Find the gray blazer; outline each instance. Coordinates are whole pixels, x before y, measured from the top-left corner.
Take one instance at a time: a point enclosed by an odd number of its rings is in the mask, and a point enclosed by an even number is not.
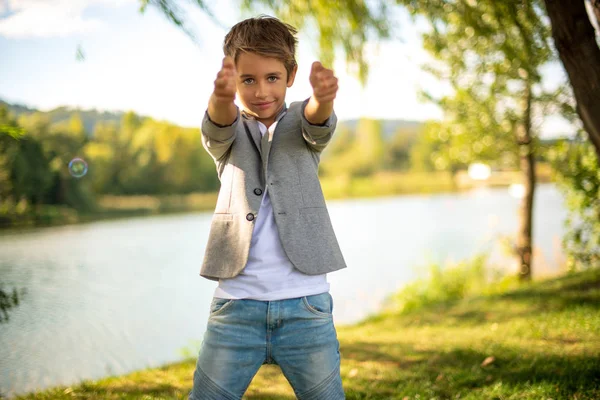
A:
[[[212,222],[200,275],[209,279],[230,278],[240,274],[247,262],[253,231],[264,191],[267,185],[275,219],[282,245],[289,259],[296,268],[304,273],[312,275],[327,273],[346,267],[329,217],[318,176],[318,168],[321,152],[331,140],[337,120],[333,113],[324,126],[311,125],[304,117],[306,101],[292,103],[278,123],[270,143],[266,133],[263,139],[256,121],[239,114],[232,126],[220,127],[211,122],[206,113],[202,123],[202,143],[215,162],[221,186]]]

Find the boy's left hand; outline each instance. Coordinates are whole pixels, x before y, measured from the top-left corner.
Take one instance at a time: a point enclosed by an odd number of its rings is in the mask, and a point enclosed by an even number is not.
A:
[[[338,89],[338,80],[334,75],[333,70],[325,68],[320,62],[316,61],[312,65],[309,79],[310,83],[313,88],[313,98],[319,103],[324,103],[331,102],[335,99]]]

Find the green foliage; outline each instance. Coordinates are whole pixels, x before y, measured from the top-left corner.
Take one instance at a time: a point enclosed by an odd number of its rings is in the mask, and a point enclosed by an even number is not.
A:
[[[41,204],[44,200],[45,194],[52,184],[52,175],[49,170],[49,163],[40,142],[34,138],[25,135],[23,128],[17,125],[16,121],[9,116],[5,107],[0,105],[0,126],[11,127],[0,133],[0,206],[3,214],[19,215],[27,210],[29,206]],[[10,132],[19,132],[17,137]]]
[[[350,68],[354,69],[362,82],[365,83],[368,75],[368,64],[365,53],[365,45],[371,38],[384,38],[390,36],[389,4],[384,1],[366,3],[362,1],[348,0],[339,1],[315,0],[306,1],[298,0],[284,2],[272,0],[240,0],[242,9],[248,12],[253,11],[261,7],[268,7],[276,16],[300,29],[305,28],[316,31],[321,61],[326,65],[332,67],[337,48],[341,48],[345,55]],[[194,34],[187,24],[185,18],[185,13],[180,6],[181,0],[140,0],[140,12],[145,12],[148,5],[156,6],[169,20],[182,29],[194,39]],[[191,1],[219,24],[206,1],[200,0]]]
[[[133,194],[174,195],[198,192],[215,192],[219,186],[214,163],[202,147],[198,129],[185,128],[139,116],[134,113],[124,113],[119,123],[100,117],[92,133],[88,132],[80,112],[76,110],[69,115],[53,122],[54,111],[43,113],[32,110],[22,111],[17,120],[9,115],[6,106],[2,105],[0,109],[0,151],[0,223],[7,224],[14,222],[28,224],[34,221],[45,224],[54,219],[72,222],[78,218],[76,214],[106,213],[97,206],[98,197],[109,194]],[[69,162],[77,157],[83,158],[88,166],[88,173],[82,177],[74,177],[69,170]]]
[[[383,165],[386,170],[406,170],[410,169],[411,163],[410,156],[411,150],[422,132],[418,129],[399,128],[384,148]]]
[[[411,163],[411,150],[421,135],[422,125],[408,121],[396,120],[379,120],[363,118],[356,120],[348,121],[339,125],[332,142],[324,152],[320,168],[320,174],[324,177],[354,180],[375,175],[383,171],[406,171],[410,169]]]
[[[140,12],[144,13],[149,5],[156,7],[164,14],[166,18],[184,31],[191,38],[195,41],[195,34],[186,20],[185,16],[186,12],[181,6],[179,0],[139,0],[140,4]],[[191,0],[186,3],[193,3],[198,7],[206,14],[213,18],[217,22],[212,13],[206,1],[202,0]]]
[[[278,17],[300,29],[306,28],[306,32],[316,31],[318,36],[316,39],[318,43],[319,57],[326,66],[332,67],[337,48],[342,49],[349,67],[354,69],[362,83],[366,83],[368,72],[368,64],[365,52],[366,43],[373,38],[384,38],[390,36],[390,24],[389,3],[384,1],[370,2],[351,0],[334,1],[322,0],[296,0],[288,1],[266,0],[242,0],[242,7],[247,11],[256,9],[260,6],[266,6]]]
[[[383,163],[384,145],[381,122],[373,119],[361,118],[357,126],[354,155],[354,175],[359,176],[367,176],[382,168]]]
[[[386,157],[390,163],[394,162],[390,153],[391,150],[387,144],[383,134],[382,121],[371,119],[361,118],[353,131],[343,126],[335,136],[330,148],[326,150],[321,164],[320,171],[323,176],[335,176],[343,179],[369,176],[383,169]]]
[[[506,277],[498,270],[492,270],[487,265],[487,257],[481,254],[455,264],[443,266],[437,263],[430,264],[427,269],[427,275],[405,286],[391,299],[389,308],[396,312],[405,313],[424,308],[429,306],[453,302],[477,295],[489,294],[507,290],[517,279]]]
[[[417,171],[424,171],[428,172],[435,171],[455,171],[461,167],[466,167],[469,160],[468,155],[456,147],[450,150],[448,142],[450,138],[449,130],[447,125],[443,123],[435,121],[431,121],[426,123],[421,134],[417,139],[415,144],[410,151],[410,163],[412,168]]]
[[[587,141],[577,139],[570,142],[565,140],[558,143],[552,151],[551,156],[557,172],[557,181],[564,196],[568,212],[566,223],[567,231],[563,239],[563,246],[566,252],[568,269],[577,270],[600,267],[600,170],[598,160],[593,146]]]
[[[187,210],[210,209],[208,200],[196,201],[192,194],[218,191],[219,183],[213,161],[202,147],[198,129],[181,127],[137,115],[133,112],[104,115],[93,111],[71,110],[70,115],[62,108],[45,113],[6,104],[18,115],[18,120],[10,117],[4,108],[2,124],[21,133],[18,140],[7,134],[0,136],[0,197],[0,219],[3,225],[13,222],[47,224],[54,218],[58,221],[75,221],[89,218],[89,214],[100,216],[113,216]],[[332,142],[323,155],[320,172],[323,178],[323,186],[329,198],[384,195],[403,193],[447,191],[453,189],[452,180],[444,173],[435,176],[400,172],[409,169],[409,154],[421,125],[408,121],[362,119],[341,123]],[[75,157],[82,157],[88,165],[87,175],[78,179],[69,173],[68,164]],[[122,196],[138,199],[140,203],[121,206]],[[156,200],[149,208],[141,198],[149,195]],[[114,115],[121,115],[120,120],[113,120]],[[114,201],[104,201],[109,194]]]
[[[424,16],[430,24],[430,30],[423,35],[424,47],[437,60],[424,68],[438,78],[452,84],[452,93],[437,99],[424,92],[425,97],[439,104],[445,112],[446,119],[443,124],[428,127],[437,132],[430,132],[426,139],[435,152],[433,165],[421,155],[415,154],[423,168],[453,168],[458,164],[466,164],[477,161],[484,161],[502,168],[518,168],[519,152],[518,140],[524,129],[536,132],[530,118],[543,114],[543,106],[554,98],[545,92],[541,84],[541,67],[554,59],[550,43],[550,28],[539,1],[527,1],[515,0],[500,2],[489,0],[475,2],[462,0],[438,1],[406,0],[402,2],[412,14]],[[535,152],[537,144],[535,140],[530,146]],[[526,93],[531,93],[531,100],[527,99]],[[533,106],[531,116],[528,103]]]
[[[15,120],[9,117],[9,112],[6,106],[0,105],[0,137],[9,136],[15,139],[18,139],[22,137],[24,133],[23,128],[19,127]]]

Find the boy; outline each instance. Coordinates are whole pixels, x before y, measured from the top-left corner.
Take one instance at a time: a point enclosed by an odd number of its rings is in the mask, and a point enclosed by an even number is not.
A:
[[[334,73],[317,62],[313,63],[309,77],[314,92],[310,99],[285,106],[286,89],[292,86],[297,70],[295,59],[296,29],[274,18],[262,16],[242,21],[234,26],[224,39],[224,61],[217,77],[202,125],[202,143],[215,161],[221,185],[200,276],[219,282],[211,304],[209,320],[194,375],[194,385],[189,398],[195,400],[240,399],[262,364],[278,364],[299,399],[339,400],[345,398],[341,384],[339,346],[332,316],[333,304],[325,274],[346,267],[331,224],[317,175],[320,155],[332,137],[336,124],[333,103],[338,87]],[[241,114],[234,102],[236,94],[243,108]]]

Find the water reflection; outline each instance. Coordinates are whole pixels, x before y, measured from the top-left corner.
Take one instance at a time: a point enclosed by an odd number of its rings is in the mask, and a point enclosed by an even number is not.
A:
[[[4,285],[0,282],[0,323],[4,323],[8,322],[10,318],[9,313],[10,312],[19,305],[26,292],[27,291],[23,288],[19,290],[15,287],[12,289],[12,293],[9,288],[5,290]]]

